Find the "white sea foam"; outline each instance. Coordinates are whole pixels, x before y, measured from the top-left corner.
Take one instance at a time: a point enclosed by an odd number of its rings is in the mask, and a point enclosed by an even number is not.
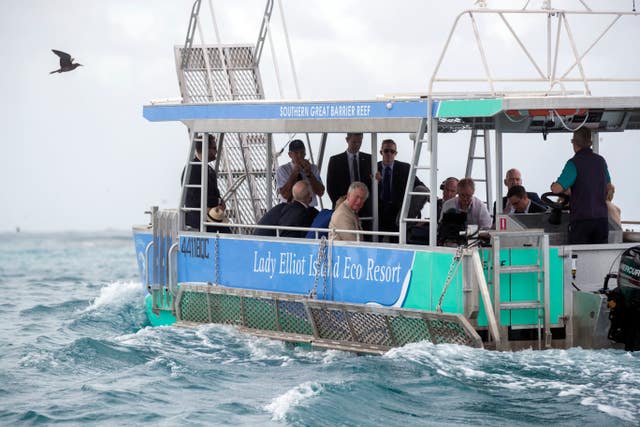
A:
[[[627,421],[633,422],[637,422],[637,418],[634,415],[632,411],[624,409],[619,407],[615,407],[597,402],[597,399],[593,397],[589,397],[582,399],[580,403],[585,406],[595,406],[598,410],[603,412],[614,417]]]
[[[115,305],[122,305],[136,299],[141,300],[141,296],[142,288],[140,283],[131,281],[127,282],[115,281],[100,289],[100,294],[84,311],[86,312],[98,309],[104,306]]]
[[[271,413],[272,413],[272,420],[277,421],[283,420],[288,412],[293,408],[300,405],[304,401],[309,399],[319,394],[323,389],[322,385],[316,382],[305,382],[289,390],[283,394],[275,398],[268,404],[262,408]]]

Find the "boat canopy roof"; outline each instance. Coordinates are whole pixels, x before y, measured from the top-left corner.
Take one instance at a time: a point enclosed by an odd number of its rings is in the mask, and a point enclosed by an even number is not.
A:
[[[428,117],[429,98],[389,98],[371,100],[351,101],[240,101],[186,104],[152,103],[143,107],[143,116],[151,122],[180,121],[195,132],[298,133],[369,132],[393,133],[416,132],[422,120]],[[631,129],[640,129],[640,97],[548,96],[508,97],[450,99],[433,99],[431,117],[438,118],[438,132],[451,132],[471,128],[494,129],[498,125],[503,133],[541,133],[566,132],[584,125],[601,132],[616,132]]]

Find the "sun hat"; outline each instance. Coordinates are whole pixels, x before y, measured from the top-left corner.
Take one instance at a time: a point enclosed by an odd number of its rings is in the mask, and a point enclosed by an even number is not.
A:
[[[224,210],[221,207],[217,206],[212,208],[208,211],[208,218],[210,221],[222,223],[228,223],[229,221],[225,214]]]

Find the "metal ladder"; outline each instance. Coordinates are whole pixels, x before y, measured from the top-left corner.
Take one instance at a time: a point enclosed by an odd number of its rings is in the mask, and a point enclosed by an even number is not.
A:
[[[538,344],[540,348],[542,343],[541,331],[544,330],[544,348],[551,348],[550,315],[550,286],[549,263],[549,236],[542,230],[526,230],[524,231],[503,231],[491,233],[492,243],[493,272],[492,279],[494,287],[493,304],[494,311],[499,327],[500,325],[500,310],[511,310],[538,309]],[[507,274],[511,275],[533,272],[537,273],[536,287],[537,291],[537,299],[528,301],[500,302],[500,274]],[[534,248],[538,249],[537,262],[529,265],[505,266],[501,265],[500,248],[524,248],[522,247]],[[500,327],[501,338],[501,342],[506,344],[508,340],[506,327]]]
[[[207,210],[202,207],[207,206],[208,184],[208,134],[194,134],[191,139],[191,143],[186,164],[182,178],[181,193],[181,197],[179,207],[179,222],[180,229],[186,229],[185,218],[187,212],[199,212],[200,216],[200,226],[199,231],[204,232],[205,228],[203,224],[207,219]],[[200,190],[200,207],[187,207],[186,204],[187,193],[189,189],[196,189]],[[201,180],[199,184],[189,184],[193,165],[201,165]],[[202,157],[201,161],[193,160],[196,156],[196,145],[198,141],[202,143]]]
[[[425,118],[421,122],[415,138],[414,147],[410,170],[400,215],[400,228],[399,226],[400,235],[399,239],[400,243],[406,243],[406,238],[407,224],[409,223],[422,221],[424,219],[417,219],[408,217],[411,198],[415,196],[426,196],[435,205],[436,198],[432,198],[432,192],[430,187],[425,191],[414,191],[415,180],[417,171],[420,170],[433,171],[431,159],[435,158],[436,154],[434,152],[436,145],[434,144],[429,145],[429,139],[425,137],[425,132],[429,131],[427,124],[429,119]],[[423,145],[427,145],[428,163],[420,164],[420,159]],[[430,218],[430,223],[437,223],[437,218]]]
[[[492,188],[489,177],[491,173],[490,148],[490,137],[488,129],[478,129],[474,127],[472,130],[470,139],[468,156],[465,174],[465,177],[472,177],[473,165],[475,160],[482,160],[484,163],[484,178],[474,178],[474,182],[483,182],[485,186],[486,203],[490,211],[493,205],[493,197]],[[484,151],[482,155],[476,155],[477,140],[482,138],[483,142]]]

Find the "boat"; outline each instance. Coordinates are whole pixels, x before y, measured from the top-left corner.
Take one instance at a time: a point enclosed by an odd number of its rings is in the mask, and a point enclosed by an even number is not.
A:
[[[202,168],[201,184],[193,185],[184,180],[181,200],[174,209],[150,208],[150,223],[133,226],[135,247],[145,294],[146,310],[152,325],[230,324],[249,334],[320,348],[330,348],[379,355],[394,347],[424,340],[498,350],[565,348],[622,348],[620,334],[635,333],[639,326],[620,320],[621,304],[613,290],[637,291],[635,247],[618,224],[609,222],[609,243],[593,245],[570,245],[567,240],[568,210],[548,195],[549,211],[536,214],[495,214],[496,229],[480,233],[467,226],[457,234],[463,239],[453,246],[438,246],[437,203],[427,203],[423,219],[410,216],[410,204],[413,197],[434,197],[435,192],[413,189],[416,172],[428,173],[428,189],[437,189],[443,177],[438,175],[438,145],[451,134],[466,132],[470,135],[465,176],[472,176],[474,161],[483,163],[485,201],[490,209],[505,194],[499,177],[503,177],[503,148],[514,135],[569,133],[584,125],[593,132],[596,152],[599,133],[640,130],[640,96],[594,96],[582,62],[593,46],[579,52],[573,39],[569,22],[594,14],[611,20],[596,42],[618,21],[640,19],[636,11],[604,12],[553,9],[548,1],[542,9],[501,10],[482,7],[459,13],[425,93],[388,95],[362,100],[265,100],[259,66],[274,2],[268,0],[256,45],[194,45],[201,1],[195,0],[185,44],[174,49],[182,100],[151,102],[143,107],[143,117],[150,122],[182,122],[189,131],[190,146],[186,158],[186,174],[194,164]],[[370,138],[370,153],[377,153],[380,134],[404,134],[402,149],[412,151],[409,176],[397,232],[379,232],[375,214],[372,231],[357,231],[357,242],[334,240],[336,230],[310,228],[313,238],[281,238],[280,232],[298,228],[257,225],[259,218],[278,201],[274,177],[278,164],[276,141],[294,134],[306,136],[308,150],[322,171],[330,135],[361,131]],[[537,71],[533,78],[498,78],[491,74],[478,30],[472,42],[482,57],[481,78],[441,77],[440,68],[456,31],[466,20],[476,31],[478,18],[490,15],[501,21]],[[210,134],[218,139],[218,157],[213,165],[227,208],[229,233],[206,231],[217,224],[208,219],[206,209],[187,207],[184,200],[190,187],[201,191],[201,206],[207,203],[207,157],[193,161],[198,142],[206,153]],[[539,66],[510,23],[514,15],[543,18],[548,67]],[[559,34],[565,29],[575,60],[566,73],[556,69]],[[436,92],[438,84],[485,82],[487,89],[464,92]],[[420,223],[426,232],[424,242],[411,241],[409,231]],[[194,211],[200,216],[199,227],[186,227],[185,215]],[[261,227],[276,230],[273,237],[252,234]],[[504,82],[520,84],[515,92],[499,88]],[[373,185],[371,198],[377,213],[378,189]],[[521,87],[534,84],[543,88],[528,92]],[[610,81],[640,82],[637,77]],[[388,243],[388,236],[396,237],[400,243]]]

